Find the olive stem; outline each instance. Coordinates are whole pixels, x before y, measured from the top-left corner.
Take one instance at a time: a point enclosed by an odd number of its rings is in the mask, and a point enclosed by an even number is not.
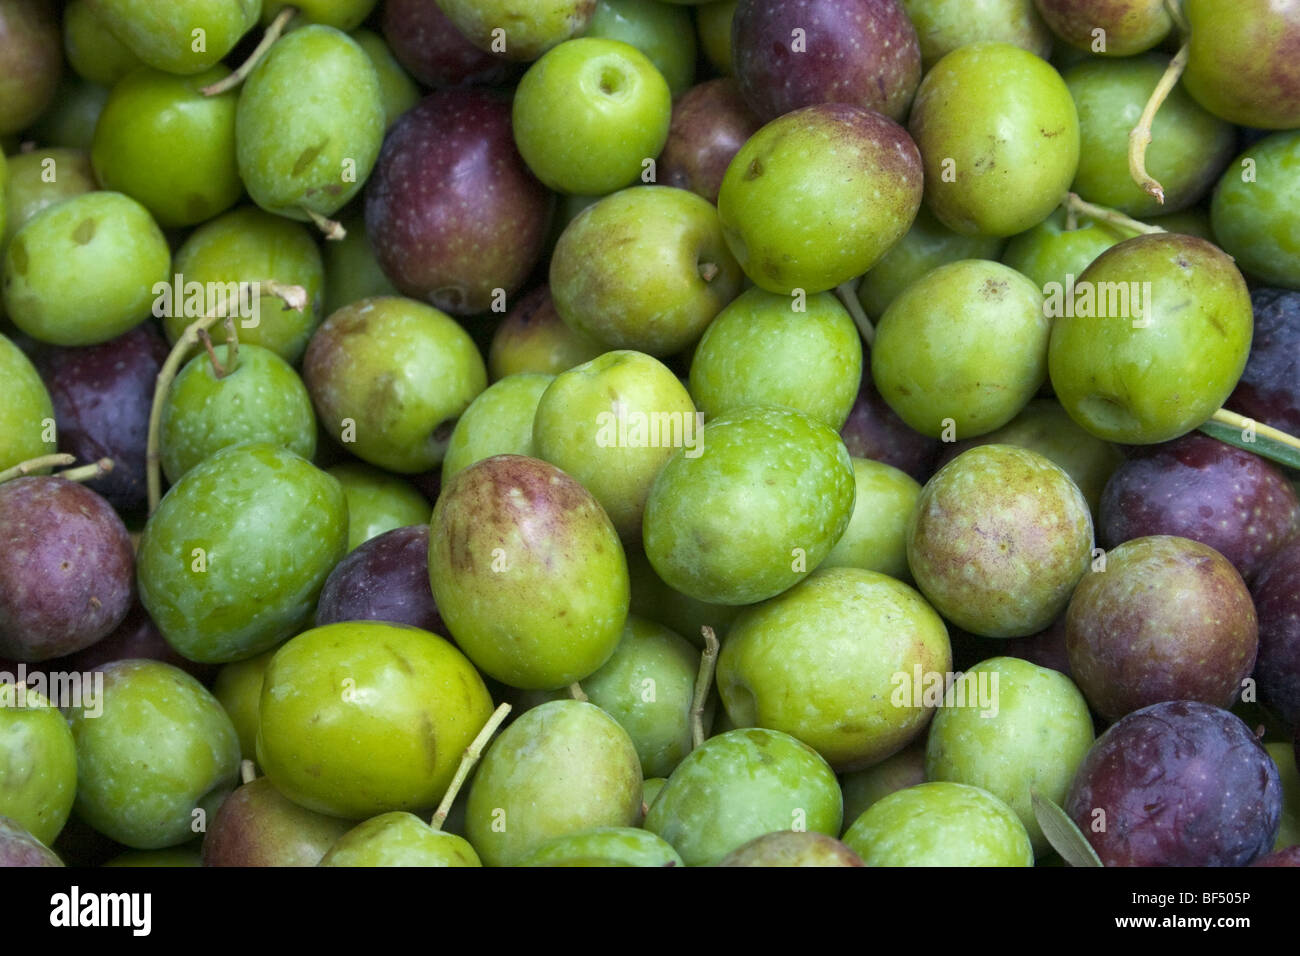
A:
[[[701,262],[698,268],[699,273],[704,282],[712,282],[718,275],[720,271],[719,267],[716,263],[710,262]]]
[[[431,828],[436,831],[441,831],[456,797],[470,773],[480,758],[490,739],[512,709],[509,704],[503,703],[496,709],[477,736],[466,749],[454,776],[430,823]]]
[[[198,336],[200,341],[207,353],[216,379],[223,379],[228,372],[221,364],[216,355],[210,334],[205,328],[198,332]]]
[[[840,300],[852,317],[868,347],[874,346],[875,328],[862,306],[857,296],[857,280],[850,280],[837,287],[835,291]]]
[[[1163,205],[1166,200],[1162,185],[1150,175],[1146,168],[1146,152],[1152,141],[1152,126],[1159,109],[1179,81],[1186,68],[1189,57],[1189,46],[1185,41],[1164,73],[1150,97],[1137,124],[1130,132],[1128,155],[1130,174],[1134,182]]]
[[[1176,28],[1185,36],[1190,30],[1190,26],[1181,7],[1182,0],[1165,0],[1165,6],[1168,13]]]
[[[42,456],[22,462],[0,472],[0,483],[29,475],[38,470],[57,466],[72,465],[76,464],[76,458],[70,454],[62,453],[56,453]]]
[[[338,241],[346,237],[347,231],[339,222],[330,219],[314,211],[304,207],[303,211],[323,234],[327,240]]]
[[[1098,220],[1118,229],[1139,234],[1159,234],[1167,232],[1161,227],[1141,222],[1115,210],[1082,200],[1077,194],[1069,192],[1062,204],[1067,211]]]
[[[705,644],[695,685],[691,711],[692,747],[697,748],[703,744],[706,738],[703,717],[708,697],[712,687],[720,645],[713,628],[704,625],[701,630]]]
[[[109,473],[113,470],[115,464],[112,458],[105,457],[87,465],[59,472],[56,476],[65,480],[77,482],[92,481]]]
[[[238,365],[239,351],[239,342],[234,316],[228,316],[225,321],[227,354],[226,359],[225,374],[229,375],[235,371]]]
[[[583,702],[589,702],[588,696],[582,688],[579,682],[575,682],[570,685],[568,689],[571,698]]]
[[[199,343],[201,333],[227,318],[224,308],[216,313],[205,315],[187,326],[174,344],[157,376],[148,427],[146,458],[147,474],[148,514],[153,515],[161,497],[160,448],[161,414],[171,385],[192,348]],[[260,289],[283,300],[287,309],[302,310],[305,306],[307,298],[305,290],[299,286],[286,285],[273,281],[258,284]]]
[[[269,25],[261,40],[243,64],[225,78],[200,90],[203,95],[210,97],[222,94],[241,84],[264,57],[271,47],[279,38],[290,20],[298,11],[296,6],[289,6],[284,8]]]
[[[246,759],[241,761],[240,768],[241,783],[246,784],[251,783],[257,778],[256,767],[254,761]]]
[[[1280,430],[1253,420],[1221,407],[1210,419],[1238,430],[1252,430],[1256,435],[1261,436],[1294,449],[1300,450],[1300,439]]]

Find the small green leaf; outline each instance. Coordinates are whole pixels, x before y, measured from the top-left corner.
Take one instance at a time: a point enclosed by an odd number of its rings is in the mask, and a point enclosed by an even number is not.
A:
[[[1034,790],[1030,792],[1035,817],[1047,840],[1069,866],[1076,867],[1102,867],[1103,863],[1083,833],[1063,809]]]
[[[1199,430],[1212,437],[1238,448],[1248,451],[1292,469],[1300,469],[1300,451],[1264,435],[1252,435],[1253,440],[1245,440],[1242,429],[1219,421],[1211,420],[1200,426]]]

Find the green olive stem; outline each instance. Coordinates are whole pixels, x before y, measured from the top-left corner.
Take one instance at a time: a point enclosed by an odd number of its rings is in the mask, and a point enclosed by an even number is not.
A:
[[[56,466],[71,465],[76,464],[76,458],[70,454],[62,453],[41,456],[22,462],[0,472],[0,483],[29,475],[39,470]]]
[[[267,53],[272,45],[278,40],[290,20],[298,11],[296,6],[288,6],[270,23],[261,40],[246,60],[232,73],[218,82],[202,88],[200,91],[204,96],[213,97],[229,91],[242,83]]]
[[[200,342],[200,333],[226,319],[225,308],[215,313],[205,315],[187,326],[174,344],[157,376],[148,427],[146,458],[147,474],[148,514],[153,515],[161,498],[160,450],[161,417],[164,405],[172,383],[189,354],[190,349]],[[302,310],[307,302],[306,292],[302,287],[270,281],[258,284],[259,288],[283,300],[287,309]]]
[[[456,797],[470,773],[480,758],[490,739],[512,709],[509,704],[503,703],[494,712],[476,737],[466,749],[455,774],[431,821],[430,827],[436,831],[440,831],[446,820]]]
[[[575,682],[570,685],[568,689],[571,698],[583,702],[589,702],[588,696],[582,688],[579,682]]]
[[[1261,436],[1300,451],[1300,439],[1280,430],[1253,420],[1221,407],[1210,419],[1236,429],[1243,430],[1252,429],[1256,435]]]
[[[208,355],[215,377],[218,379],[224,378],[227,372],[216,356],[214,346],[210,334],[205,328],[198,332],[198,336],[200,341]]]
[[[65,480],[77,482],[92,481],[109,473],[114,469],[115,464],[112,458],[105,457],[87,465],[59,472],[56,476]]]
[[[226,344],[227,348],[225,374],[229,375],[235,371],[238,365],[239,353],[239,341],[234,316],[228,316],[225,322],[226,334]]]
[[[339,222],[330,219],[314,211],[304,207],[303,211],[323,234],[327,240],[338,241],[346,237],[347,231]]]
[[[1141,222],[1115,210],[1082,200],[1077,194],[1069,192],[1062,204],[1067,211],[1082,215],[1107,224],[1117,229],[1132,232],[1136,234],[1159,234],[1167,231],[1161,227]]]
[[[253,782],[257,777],[256,766],[253,760],[246,759],[241,761],[240,768],[241,783],[246,784]]]
[[[701,631],[705,644],[695,685],[691,711],[692,747],[697,748],[703,744],[706,738],[703,717],[708,697],[712,687],[720,645],[713,628],[708,626],[702,626]]]
[[[1137,124],[1130,132],[1128,155],[1130,174],[1134,182],[1163,205],[1166,200],[1162,185],[1150,175],[1146,168],[1146,152],[1152,141],[1152,126],[1159,109],[1179,81],[1186,68],[1189,57],[1189,46],[1185,41],[1164,73],[1150,97]]]
[[[1175,26],[1183,36],[1190,32],[1190,26],[1182,9],[1182,0],[1165,0],[1165,6],[1168,13]]]
[[[852,317],[868,347],[872,347],[874,343],[875,333],[874,325],[866,314],[857,295],[857,285],[860,280],[850,280],[837,287],[835,291],[840,300]]]

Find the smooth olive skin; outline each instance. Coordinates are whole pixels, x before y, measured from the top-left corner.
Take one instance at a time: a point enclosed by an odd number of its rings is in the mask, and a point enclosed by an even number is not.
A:
[[[125,75],[141,65],[140,59],[108,29],[94,8],[91,0],[71,0],[65,8],[63,21],[64,49],[68,64],[79,76],[91,82],[110,88]]]
[[[870,866],[1032,866],[1034,857],[1029,837],[1016,815],[1004,802],[981,788],[950,782],[931,782],[900,790],[878,801],[860,816],[844,835],[844,842]]]
[[[865,865],[858,856],[843,843],[827,835],[805,831],[779,831],[758,837],[734,851],[716,865],[726,867],[860,867]]]
[[[144,206],[122,193],[96,190],[47,207],[27,221],[12,238],[4,254],[4,305],[15,326],[39,341],[55,345],[93,345],[113,339],[138,324],[154,303],[154,285],[168,280],[171,262],[170,250],[160,228]],[[68,275],[77,275],[78,282],[69,284]]]
[[[653,0],[598,0],[595,12],[584,36],[621,40],[637,48],[649,58],[664,77],[673,96],[677,97],[690,88],[695,75],[696,49],[696,36],[689,9]]]
[[[64,865],[59,856],[34,837],[21,824],[0,815],[0,868],[17,867],[59,867]]]
[[[345,553],[348,524],[345,496],[337,481],[293,453],[264,443],[249,442],[220,449],[191,470],[167,493],[147,523],[139,544],[137,576],[142,601],[168,642],[188,659],[210,663],[224,663],[254,656],[289,637],[309,621],[326,576]]]
[[[348,552],[352,551],[367,541],[391,530],[427,522],[433,508],[426,498],[407,481],[365,464],[350,462],[330,467],[327,472],[340,482],[347,500],[349,523]]]
[[[155,3],[150,0],[92,0],[92,10],[117,39],[148,65],[167,72],[186,75],[202,72],[224,58],[246,32],[254,26],[262,9],[262,0],[170,0],[166,3]],[[201,35],[203,43],[196,42]]]
[[[1141,115],[1146,102],[1169,63],[1163,56],[1149,55],[1119,62],[1090,61],[1074,66],[1063,75],[1078,110],[1081,143],[1079,167],[1071,188],[1087,201],[1110,207],[1135,217],[1177,212],[1194,205],[1214,182],[1237,143],[1231,125],[1202,109],[1186,92],[1177,87],[1162,106],[1152,126],[1152,142],[1146,157],[1148,171],[1166,191],[1163,204],[1134,183],[1128,167],[1129,134]]]
[[[385,129],[390,128],[397,119],[420,100],[420,89],[398,62],[384,38],[370,30],[360,29],[353,33],[352,37],[368,55],[379,79],[381,94],[385,112]]]
[[[5,684],[0,686],[0,817],[6,817],[28,830],[35,838],[47,845],[52,844],[65,824],[72,809],[77,787],[76,749],[72,734],[61,712],[32,688]]]
[[[1020,637],[1045,629],[1065,608],[1080,579],[1089,569],[1094,539],[1092,516],[1086,499],[1064,470],[1040,454],[1008,445],[985,445],[969,449],[940,470],[927,484],[909,521],[907,548],[909,566],[921,592],[947,620],[972,633],[993,637]]]
[[[1042,294],[1030,280],[1007,266],[986,260],[963,260],[940,266],[912,284],[894,299],[880,320],[870,358],[872,379],[889,406],[913,429],[930,437],[969,438],[1000,428],[1018,414],[1046,380],[1051,321],[1044,313]]]
[[[634,741],[645,778],[666,777],[692,748],[691,711],[695,683],[700,665],[700,655],[688,641],[666,627],[630,614],[619,644],[611,658],[598,670],[582,680],[581,685],[589,700],[615,718]]]
[[[318,865],[333,867],[481,867],[481,861],[471,845],[459,835],[434,830],[423,820],[411,813],[403,811],[392,811],[371,818],[345,833],[325,854]]]
[[[534,422],[540,400],[554,379],[552,374],[524,373],[504,377],[493,383],[472,402],[458,420],[449,442],[441,473],[444,484],[468,466],[498,454],[516,454],[536,457],[534,435]]]
[[[906,555],[906,524],[921,492],[921,485],[904,472],[886,463],[854,457],[853,462],[856,491],[854,509],[848,527],[818,569],[834,567],[856,567],[885,574],[906,582],[911,580]]]
[[[46,425],[55,422],[54,409],[49,394],[31,361],[9,338],[0,333],[0,379],[7,384],[0,396],[0,469],[6,469],[22,462],[56,452],[56,440]]]
[[[1001,257],[1002,262],[1026,276],[1041,289],[1049,289],[1049,283],[1065,284],[1069,275],[1077,280],[1100,254],[1127,238],[1128,234],[1099,221],[1084,217],[1076,217],[1075,228],[1069,230],[1065,211],[1058,209],[1040,223],[1010,239]]]
[[[754,838],[773,831],[799,829],[831,835],[838,835],[842,819],[842,795],[832,770],[813,749],[786,734],[774,730],[751,728],[734,730],[711,738],[690,753],[678,766],[650,808],[643,827],[672,844],[688,866],[712,865]]]
[[[482,760],[469,790],[465,834],[488,866],[514,865],[549,839],[598,827],[632,827],[640,813],[643,779],[634,745],[624,730],[606,713],[591,703],[557,699],[524,712],[496,738]]]
[[[765,122],[802,107],[831,102],[852,104],[903,121],[922,75],[922,56],[915,28],[898,0],[748,0],[736,7],[731,30],[731,59],[742,94],[756,114]]]
[[[761,726],[783,731],[811,746],[837,771],[859,770],[892,755],[922,733],[934,712],[924,704],[919,686],[904,698],[898,694],[900,674],[910,681],[916,668],[923,674],[948,672],[952,666],[952,654],[945,623],[914,589],[882,574],[856,568],[822,568],[780,596],[742,613],[731,627],[718,661],[717,684],[728,714],[737,726]]]
[[[260,777],[237,788],[225,799],[205,833],[202,846],[202,865],[215,867],[286,866],[315,866],[326,852],[350,827],[349,822],[310,811],[292,802],[278,792],[267,777]]]
[[[573,329],[559,317],[547,284],[536,288],[517,300],[493,336],[488,356],[488,365],[493,381],[512,375],[532,373],[537,374],[556,375],[602,354],[606,350],[588,336]]]
[[[256,760],[256,738],[264,673],[276,649],[272,649],[254,657],[224,665],[219,670],[213,682],[212,691],[230,718],[239,738],[242,760]]]
[[[303,377],[313,399],[321,425],[345,449],[376,466],[405,475],[430,470],[442,462],[454,421],[487,386],[486,368],[472,337],[447,314],[415,300],[380,296],[352,303],[330,316],[313,337],[303,358]]]
[[[1037,11],[1034,0],[901,0],[902,5],[916,28],[924,66],[927,70],[946,54],[962,46],[981,41],[1001,41],[1013,44],[1047,60],[1052,50],[1054,36]]]
[[[310,396],[293,368],[275,353],[258,345],[240,344],[234,369],[230,369],[229,345],[216,346],[213,350],[225,373],[218,376],[207,353],[199,353],[177,375],[165,399],[161,421],[160,446],[164,474],[172,484],[215,451],[243,441],[261,441],[276,445],[309,460],[315,455],[317,432]]]
[[[277,789],[294,802],[320,813],[357,820],[396,810],[426,810],[440,801],[465,750],[491,714],[492,701],[482,680],[464,655],[444,639],[419,629],[379,622],[346,622],[305,631],[279,649],[266,668],[260,704],[257,743],[258,762]]]
[[[19,154],[0,161],[0,183],[4,183],[5,175],[2,168],[7,162],[9,182],[3,187],[4,199],[0,206],[0,254],[20,227],[44,208],[60,201],[95,190],[98,186],[88,153],[84,150],[54,147]]]
[[[461,471],[441,493],[432,516],[429,549],[429,573],[433,594],[443,620],[458,644],[485,674],[516,688],[545,690],[564,687],[596,671],[613,654],[622,633],[630,600],[626,559],[615,529],[596,499],[571,477],[548,463],[522,456],[500,454]]]
[[[1178,699],[1199,701],[1217,707],[1231,707],[1254,668],[1259,647],[1257,613],[1246,585],[1232,563],[1208,545],[1173,535],[1152,535],[1129,540],[1107,552],[1105,570],[1085,574],[1071,598],[1066,619],[1066,643],[1072,675],[1096,712],[1113,721],[1151,704]]]
[[[1098,302],[1105,297],[1104,316],[1059,315],[1052,325],[1048,372],[1059,401],[1074,420],[1091,433],[1105,440],[1133,444],[1150,444],[1173,439],[1206,421],[1228,398],[1246,366],[1253,329],[1252,305],[1246,283],[1230,258],[1212,244],[1192,236],[1165,233],[1139,236],[1120,243],[1099,256],[1078,280],[1087,288],[1128,292],[1129,308],[1124,310],[1123,298],[1097,292]]]
[[[672,588],[698,600],[718,604],[749,604],[777,595],[803,578],[826,557],[850,521],[856,487],[850,458],[840,438],[826,424],[795,411],[774,406],[748,406],[721,416],[704,426],[693,449],[677,449],[652,484],[643,521],[644,550],[657,575]]]
[[[974,675],[966,686],[978,688],[979,701],[966,691],[964,705],[939,708],[926,741],[926,780],[945,780],[979,787],[1002,799],[1017,813],[1039,855],[1051,849],[1033,812],[1030,792],[1034,790],[1059,805],[1064,801],[1074,773],[1094,741],[1093,722],[1084,696],[1067,676],[1008,655],[984,661],[964,673]]]
[[[633,184],[645,171],[644,163],[658,156],[668,136],[673,98],[666,80],[647,56],[626,42],[593,37],[571,40],[546,53],[520,80],[512,106],[512,123],[518,151],[538,179],[548,187],[568,194],[602,196]]]
[[[970,448],[986,444],[1001,444],[1017,446],[1039,453],[1061,467],[1084,495],[1096,521],[1103,492],[1109,479],[1125,458],[1114,445],[1090,434],[1072,420],[1058,402],[1048,399],[1034,399],[1010,422],[995,431],[946,446],[938,461],[939,468]]]
[[[225,78],[230,72],[220,66],[188,78],[148,69],[136,70],[114,85],[97,124],[91,150],[96,176],[104,188],[124,192],[144,204],[163,227],[192,226],[207,220],[233,206],[244,193],[236,162],[235,122],[238,94],[233,90],[212,98],[204,95],[201,88]],[[183,153],[169,148],[180,141],[188,145]]]
[[[194,678],[176,668],[156,661],[130,660],[108,664],[103,670],[102,715],[84,706],[71,712],[70,723],[77,749],[78,791],[75,806],[78,816],[104,835],[135,849],[161,849],[187,842],[209,821],[235,783],[239,764],[239,743],[234,727],[216,699]]]
[[[133,603],[134,557],[130,538],[122,519],[101,496],[79,484],[56,476],[24,476],[0,484],[0,654],[24,661],[41,661],[82,650],[111,634],[125,618]]]
[[[438,6],[459,30],[477,47],[516,61],[534,61],[550,49],[574,36],[581,36],[590,23],[596,9],[596,0],[436,0]],[[511,25],[504,38],[494,33],[504,22]],[[494,46],[504,39],[504,50]]]
[[[837,430],[844,425],[858,393],[863,363],[861,337],[849,313],[831,293],[821,293],[806,300],[803,311],[794,311],[792,299],[753,287],[734,299],[709,325],[693,353],[690,372],[691,395],[708,418],[748,405],[775,404],[792,407],[822,421]]]
[[[1044,0],[1034,0],[1038,10],[1053,32],[1073,48],[1108,58],[1127,58],[1157,46],[1168,36],[1173,28],[1172,18],[1163,0]]]
[[[239,174],[255,203],[269,212],[304,222],[311,214],[330,216],[358,193],[375,165],[383,137],[386,116],[378,75],[367,53],[350,37],[330,27],[311,24],[281,37],[255,68],[240,92],[236,117],[236,139]],[[302,82],[304,72],[313,79],[309,86]]]
[[[582,483],[598,500],[624,540],[639,540],[647,497],[657,474],[676,450],[699,436],[699,420],[690,395],[669,367],[645,353],[617,349],[558,375],[538,400],[532,438],[537,457],[548,461]],[[654,415],[672,424],[651,430]],[[623,420],[628,423],[628,435],[621,434]],[[647,427],[632,432],[644,422]]]
[[[1024,231],[1049,216],[1071,184],[1079,162],[1079,130],[1077,112],[1064,81],[1052,67],[1029,52],[1006,43],[988,42],[961,47],[941,59],[920,83],[908,127],[923,156],[926,204],[939,220],[958,233],[1008,236]]]
[[[1300,8],[1293,3],[1274,0],[1242,0],[1229,4],[1207,0],[1185,0],[1184,11],[1190,27],[1188,67],[1181,84],[1209,111],[1235,124],[1263,129],[1290,129],[1300,126],[1300,54]]]
[[[829,290],[866,272],[908,231],[921,205],[923,158],[905,130],[883,115],[851,105],[830,103],[807,107],[774,119],[752,136],[729,164],[718,195],[718,214],[730,249],[753,283],[771,292],[787,295],[800,288],[809,295]]]
[[[593,865],[587,861],[600,860],[602,864],[647,867],[671,867],[684,865],[680,856],[666,841],[642,829],[614,827],[606,827],[554,838],[540,845],[513,865],[527,867],[543,867],[577,865]]]
[[[1224,251],[1233,256],[1242,271],[1273,286],[1293,290],[1300,289],[1300,244],[1297,240],[1295,223],[1289,213],[1300,200],[1300,131],[1276,133],[1253,145],[1227,167],[1216,187],[1211,206],[1213,230]]]
[[[661,357],[680,352],[694,343],[723,307],[739,293],[743,276],[739,265],[729,250],[716,209],[705,199],[685,190],[664,186],[635,186],[605,197],[575,216],[557,241],[549,272],[550,290],[556,311],[570,328],[610,349],[630,349]]]
[[[910,228],[863,277],[858,287],[858,298],[870,318],[879,319],[893,300],[911,284],[939,266],[955,261],[971,259],[998,259],[1006,243],[999,237],[969,236],[955,232],[939,222],[929,210],[922,206]],[[1015,263],[1007,262],[1015,268],[1020,269]]]
[[[26,128],[43,113],[55,95],[62,70],[62,57],[60,27],[55,10],[43,0],[4,0],[0,5],[0,136],[15,133]]]

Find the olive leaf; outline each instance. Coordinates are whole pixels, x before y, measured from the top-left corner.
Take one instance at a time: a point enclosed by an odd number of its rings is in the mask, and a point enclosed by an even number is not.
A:
[[[1031,790],[1031,800],[1035,817],[1047,840],[1069,866],[1076,867],[1102,867],[1103,863],[1083,833],[1062,808],[1035,790]]]
[[[1300,450],[1275,439],[1267,434],[1250,432],[1236,425],[1212,419],[1200,426],[1199,431],[1235,447],[1248,451],[1289,468],[1300,470]]]

